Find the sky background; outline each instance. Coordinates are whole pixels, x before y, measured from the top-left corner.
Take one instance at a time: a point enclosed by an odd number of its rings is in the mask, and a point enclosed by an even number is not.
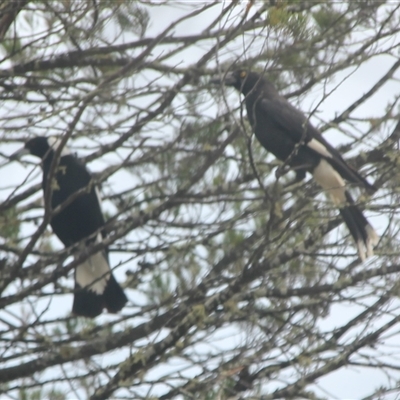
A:
[[[392,66],[395,58],[383,55],[363,64],[357,69],[350,69],[338,74],[334,82],[327,83],[327,91],[334,90],[318,109],[317,118],[312,118],[315,125],[321,125],[339,114],[376,83],[377,79]],[[384,381],[384,376],[375,370],[351,367],[329,374],[320,380],[318,390],[329,398],[346,399],[359,399],[368,394]],[[366,116],[378,118],[384,114],[386,105],[400,94],[400,75],[397,71],[395,79],[386,84],[355,112],[354,116],[362,118]],[[4,165],[0,158],[0,172],[1,176],[0,201],[6,199],[18,182],[22,183],[32,168],[32,164],[10,163]],[[150,8],[151,21],[146,36],[156,36],[172,21],[187,13],[186,7],[179,8],[164,5]],[[176,35],[187,35],[200,33],[213,20],[225,3],[220,4],[203,13],[197,18],[193,18],[178,25],[174,29]],[[354,315],[359,309],[353,305],[341,306],[333,306],[329,315],[322,323],[323,327],[328,330],[337,325],[343,325],[343,321]],[[205,44],[203,48],[194,46],[179,54],[168,62],[184,67],[190,65],[201,57],[207,47]],[[318,85],[299,99],[293,99],[294,103],[306,112],[312,110],[322,97],[322,87]],[[219,339],[212,343],[213,346],[231,348],[244,339],[242,335],[232,334],[235,330],[231,328],[218,332]],[[131,185],[132,174],[122,171],[110,178],[107,184],[116,194]],[[50,311],[50,315],[59,313],[61,308],[66,312],[71,306],[72,298],[70,294],[59,297]],[[222,111],[215,102],[214,94],[211,90],[206,96],[205,112],[211,117]],[[334,145],[343,144],[347,139],[335,129],[329,129],[324,135]],[[117,160],[112,154],[89,165],[91,171],[100,171],[107,164],[111,164]],[[15,143],[0,146],[0,154],[11,154],[20,146]],[[371,216],[371,222],[378,232],[382,233],[387,222]],[[393,126],[387,126],[385,130],[377,132],[375,140],[379,143],[392,132]],[[125,271],[135,269],[135,264],[128,264],[117,270],[117,279],[123,280]],[[116,265],[129,256],[115,252],[111,257],[111,264]],[[239,94],[230,89],[226,89],[227,98],[232,104],[238,101]],[[132,290],[127,293],[131,302],[140,304],[143,300]],[[86,142],[78,142],[73,145],[80,146],[79,156],[91,153],[84,149]],[[30,182],[41,182],[41,171],[37,167],[34,171],[35,179]],[[22,234],[27,235],[35,229],[26,225]],[[111,202],[107,202],[104,207],[112,213],[114,208]],[[243,12],[244,5],[236,9],[237,13]],[[104,315],[102,319],[107,320],[115,317]],[[220,56],[220,61],[225,61],[227,55]],[[165,372],[161,370],[152,373],[161,375]],[[143,76],[143,84],[145,84],[149,76]],[[41,209],[32,212],[40,215]],[[56,246],[61,247],[58,241],[54,239]],[[39,199],[43,193],[34,195]],[[32,162],[37,162],[32,158],[26,158]],[[374,258],[367,262],[374,264]],[[398,337],[389,340],[397,341]],[[394,394],[393,399],[399,398]],[[386,355],[390,359],[390,352]],[[354,155],[350,152],[347,156]]]

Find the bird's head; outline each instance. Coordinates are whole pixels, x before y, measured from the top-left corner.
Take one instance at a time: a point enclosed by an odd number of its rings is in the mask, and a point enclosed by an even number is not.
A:
[[[25,143],[24,149],[26,149],[29,153],[30,154],[38,157],[42,159],[48,153],[50,149],[50,145],[47,137],[36,137],[29,140]]]
[[[36,156],[43,159],[50,149],[50,145],[48,139],[45,137],[36,137],[27,141],[22,149],[19,150],[10,156],[10,159],[15,160],[20,160],[23,156],[28,154]]]
[[[232,86],[238,90],[245,95],[251,92],[260,80],[263,80],[263,78],[260,74],[243,69],[239,69],[228,73],[222,78],[217,77],[210,80],[210,83],[217,84],[223,84],[228,86]]]
[[[38,157],[43,160],[49,153],[50,155],[50,150],[55,149],[59,146],[60,142],[60,138],[38,136],[40,137],[35,137],[27,141],[22,149],[19,150],[9,157],[13,160],[20,160],[22,156],[29,154]],[[68,148],[63,148],[61,155],[65,155],[69,154]]]

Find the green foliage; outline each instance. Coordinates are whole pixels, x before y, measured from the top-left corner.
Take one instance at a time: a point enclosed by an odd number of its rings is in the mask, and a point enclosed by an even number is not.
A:
[[[150,17],[147,11],[142,7],[138,6],[136,2],[130,1],[125,1],[118,3],[111,3],[111,6],[118,4],[116,15],[117,20],[120,27],[123,32],[132,32],[136,34],[141,37],[143,37],[147,29]]]
[[[47,394],[47,396],[48,400],[65,400],[68,398],[66,394],[58,390],[54,389],[51,389]]]
[[[42,391],[41,389],[27,390],[21,388],[18,394],[18,396],[19,400],[41,400],[43,399],[42,395]]]
[[[54,388],[46,391],[41,390],[43,389],[38,389],[30,390],[20,389],[19,394],[18,392],[19,398],[19,400],[67,400],[68,396],[63,392]]]
[[[342,12],[335,10],[331,5],[327,4],[327,5],[322,6],[316,11],[311,14],[318,27],[321,31],[325,31],[335,26],[339,22],[344,25],[346,18]]]
[[[309,60],[309,55],[305,52],[294,52],[290,52],[284,53],[279,57],[279,61],[283,68],[294,72],[298,78],[302,81],[307,81],[310,77],[310,75],[314,74],[318,71],[315,70],[310,73]]]
[[[290,10],[284,5],[280,5],[268,8],[268,14],[267,21],[269,26],[273,29],[286,31],[289,34],[295,37],[299,38],[306,39],[308,32],[307,26],[308,20],[308,14],[301,12],[294,12]]]
[[[172,266],[171,271],[174,275],[177,281],[177,289],[181,292],[194,288],[198,277],[202,270],[196,256],[195,249],[187,246],[185,246],[187,250],[182,252],[182,248],[177,247],[168,252],[167,258],[168,264]],[[182,268],[182,265],[185,265],[185,268]]]
[[[166,300],[170,299],[172,294],[172,278],[170,273],[164,273],[158,272],[153,274],[152,280],[145,291],[149,302],[149,304],[156,305],[162,304]]]
[[[15,37],[11,39],[6,39],[1,42],[0,45],[3,49],[4,50],[4,54],[8,56],[11,56],[20,51],[22,46],[21,41],[18,37]]]
[[[20,228],[20,222],[18,216],[18,211],[16,207],[12,207],[1,213],[0,214],[0,232],[1,236],[9,240],[13,245],[17,242],[19,234]]]
[[[223,238],[224,244],[230,245],[228,246],[230,247],[234,247],[238,246],[242,243],[245,238],[245,235],[241,232],[237,230],[228,230],[225,232],[224,239]]]
[[[66,334],[70,335],[74,335],[78,333],[84,333],[85,331],[90,332],[96,325],[95,319],[91,319],[82,317],[75,317],[66,319],[63,326],[59,325],[59,326],[54,328],[54,335],[58,335],[60,336],[66,333]]]

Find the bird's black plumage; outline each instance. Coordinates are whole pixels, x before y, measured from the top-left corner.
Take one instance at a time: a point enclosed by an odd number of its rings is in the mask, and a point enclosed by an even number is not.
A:
[[[344,160],[339,152],[327,142],[301,111],[297,109],[278,93],[273,84],[258,73],[238,70],[229,74],[223,79],[213,79],[211,83],[223,83],[234,87],[245,96],[247,115],[255,135],[263,147],[294,170],[299,177],[304,177],[306,172],[310,172],[318,183],[327,191],[334,202],[339,208],[341,214],[352,235],[356,242],[360,258],[364,259],[373,254],[372,248],[378,243],[378,236],[361,211],[354,202],[349,192],[346,190],[344,180],[365,188],[368,193],[372,193],[377,189],[372,185]]]
[[[51,185],[51,206],[53,210],[61,205],[62,210],[51,218],[50,224],[54,232],[65,246],[68,247],[82,241],[82,250],[87,245],[96,241],[101,241],[104,234],[101,230],[105,223],[100,204],[100,200],[96,189],[92,184],[92,177],[82,162],[74,156],[65,151],[62,152],[52,182],[48,180],[57,142],[45,137],[37,137],[27,141],[23,150],[18,155],[31,154],[38,157],[42,160],[43,176],[42,186],[45,194],[49,184]],[[116,281],[110,270],[107,251],[105,250],[91,256],[75,269],[75,291],[73,307],[73,312],[77,315],[89,317],[94,317],[100,314],[105,307],[109,312],[117,312],[122,309],[127,299],[122,289]],[[63,204],[75,194],[76,198],[63,208]],[[86,189],[83,193],[76,194],[79,190]]]

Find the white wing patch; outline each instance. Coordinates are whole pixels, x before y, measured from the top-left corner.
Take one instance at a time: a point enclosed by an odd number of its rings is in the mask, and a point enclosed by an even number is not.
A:
[[[110,277],[110,268],[107,260],[103,252],[98,252],[91,256],[83,263],[79,265],[76,269],[75,278],[80,287],[85,288],[94,292],[99,295],[103,294],[108,281]],[[101,234],[99,234],[96,239],[96,243],[97,242],[101,241]]]
[[[49,146],[53,148],[54,150],[58,149],[61,143],[61,138],[59,137],[54,137],[54,136],[48,138],[48,142]],[[71,153],[70,149],[66,146],[64,146],[61,152],[61,156],[64,156],[71,155]]]
[[[340,175],[325,159],[321,159],[321,160],[313,172],[313,177],[317,182],[324,190],[328,192],[333,201],[335,205],[339,206],[346,203],[345,190],[345,183],[343,179]]]
[[[95,186],[95,192],[100,208],[101,210],[102,208],[102,203],[101,196],[99,190],[97,186]]]
[[[361,240],[357,240],[357,247],[360,258],[363,263],[365,261],[367,257],[371,257],[374,255],[373,248],[378,244],[379,240],[379,236],[376,232],[371,225],[367,224],[365,227],[365,230],[367,234],[367,238],[365,242],[365,243]]]
[[[306,145],[313,150],[319,154],[326,157],[331,158],[332,158],[332,155],[323,144],[319,142],[315,139],[311,139]]]
[[[376,246],[378,243],[380,238],[379,237],[379,236],[371,225],[368,224],[366,227],[366,231],[369,239],[372,245],[372,246]]]

